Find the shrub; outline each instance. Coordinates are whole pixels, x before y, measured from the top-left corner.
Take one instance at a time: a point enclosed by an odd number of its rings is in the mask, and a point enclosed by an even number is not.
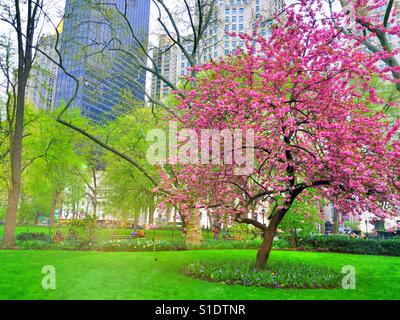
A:
[[[284,239],[277,239],[273,241],[273,248],[289,248],[290,246],[290,244],[288,240]]]
[[[175,240],[155,240],[145,239],[126,240],[113,240],[93,242],[85,240],[76,240],[66,239],[59,241],[42,241],[37,239],[33,239],[26,241],[18,241],[17,244],[20,249],[26,249],[31,250],[35,249],[66,250],[82,250],[105,251],[162,251],[168,251],[194,249],[258,249],[261,244],[261,240],[234,241],[236,240],[228,241],[210,240],[206,241],[200,245],[196,246],[187,247],[183,239]],[[285,240],[274,240],[274,248],[283,248],[288,247],[288,242]]]
[[[39,241],[50,242],[50,237],[44,233],[39,233],[23,232],[25,233],[21,233],[16,236],[16,240],[23,241],[33,241],[31,240]]]
[[[185,243],[182,241],[154,241],[142,239],[134,241],[126,240],[121,240],[98,242],[94,242],[71,240],[67,240],[57,243],[46,242],[35,240],[20,242],[17,243],[18,247],[22,249],[33,250],[73,250],[96,251],[121,251],[119,252],[150,251],[185,250]]]
[[[255,267],[254,263],[247,260],[223,260],[219,261],[202,261],[194,262],[183,269],[183,274],[204,280],[220,282],[228,284],[238,284],[248,286],[261,286],[275,288],[336,288],[340,286],[342,276],[340,270],[336,270],[332,268],[285,261],[270,261],[265,271],[258,271]]]
[[[237,223],[232,224],[228,229],[228,233],[236,239],[239,240],[253,240],[257,238],[257,237],[261,235],[261,231],[260,231],[253,226],[251,225],[238,223]]]
[[[80,241],[90,243],[97,241],[99,227],[97,223],[97,218],[93,216],[88,216],[84,219],[75,219],[70,221],[68,225],[69,226],[67,234],[67,239],[72,240]]]
[[[316,249],[326,251],[349,253],[373,255],[383,255],[400,256],[400,238],[386,239],[378,239],[368,238],[364,239],[358,238],[353,238],[343,235],[317,235],[315,236],[302,238],[299,245],[307,249]]]

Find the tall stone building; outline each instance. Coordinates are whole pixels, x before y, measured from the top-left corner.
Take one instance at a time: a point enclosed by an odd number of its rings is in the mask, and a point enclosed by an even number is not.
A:
[[[237,48],[243,47],[245,43],[236,37],[232,37],[226,34],[227,32],[240,33],[249,32],[253,30],[256,21],[266,19],[283,9],[284,4],[284,0],[217,0],[215,7],[214,17],[205,32],[201,44],[198,56],[198,62],[202,63],[220,58],[229,54]],[[170,52],[161,50],[169,47],[171,44],[166,35],[160,37],[160,50],[157,50],[154,55],[154,60],[158,62],[162,75],[175,84],[179,81],[179,78],[187,73],[187,69],[189,65],[188,61],[180,49],[176,45],[171,47]],[[156,77],[152,76],[152,95],[157,98],[165,96],[169,91],[169,87]],[[270,24],[266,23],[261,23],[260,28],[260,33],[267,38],[270,34]],[[186,45],[190,47],[190,42]]]

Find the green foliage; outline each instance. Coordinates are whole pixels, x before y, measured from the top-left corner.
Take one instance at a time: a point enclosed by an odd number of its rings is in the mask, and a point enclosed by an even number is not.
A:
[[[72,240],[76,240],[80,242],[87,242],[89,243],[97,241],[98,231],[99,231],[99,227],[97,223],[97,218],[94,216],[88,216],[83,219],[75,219],[70,221],[68,230],[67,235],[68,239]]]
[[[84,195],[84,184],[77,172],[81,169],[84,164],[84,159],[79,149],[79,146],[84,138],[78,134],[56,122],[54,118],[55,113],[39,109],[34,111],[27,107],[26,121],[29,123],[25,129],[23,164],[22,189],[20,209],[18,215],[18,221],[26,223],[34,223],[36,215],[40,213],[48,217],[54,200],[57,207],[61,202],[66,203],[72,200],[74,201],[82,199]],[[78,110],[75,109],[68,112],[67,117],[81,125],[85,124],[86,120],[81,117]]]
[[[163,251],[186,250],[245,249],[258,249],[261,243],[261,239],[253,240],[243,240],[239,241],[233,240],[208,240],[197,246],[187,246],[183,237],[154,239],[150,238],[135,238],[128,240],[108,240],[108,236],[101,234],[101,230],[96,229],[95,235],[90,238],[87,234],[89,233],[80,221],[76,219],[76,225],[72,227],[72,231],[64,233],[63,240],[59,242],[51,241],[51,236],[42,233],[29,233],[30,235],[44,234],[46,238],[37,238],[25,235],[18,237],[18,241],[17,245],[19,249],[40,250],[77,250],[100,251],[119,251],[123,252],[138,251]],[[275,240],[273,244],[273,248],[289,248],[287,240],[280,240]],[[121,235],[128,234],[121,230],[117,233]]]
[[[353,230],[358,231],[360,230],[360,226],[358,221],[345,221],[344,224],[345,227],[350,228]]]
[[[26,233],[21,233],[17,235],[16,240],[23,241],[41,241],[48,242],[51,240],[49,236],[50,235],[48,235],[44,233],[24,232]]]
[[[190,247],[190,249],[257,249],[259,248],[261,244],[261,239],[253,240],[217,240],[211,239],[203,242],[202,244]]]
[[[289,241],[288,241],[285,239],[277,239],[273,241],[273,248],[280,249],[285,249],[290,247]]]
[[[389,239],[370,239],[352,238],[342,235],[315,235],[317,236],[307,237],[302,239],[299,244],[306,249],[315,249],[325,251],[349,253],[373,255],[379,255],[400,256],[400,237]]]
[[[336,288],[340,286],[342,276],[340,270],[327,267],[294,262],[289,263],[285,261],[272,260],[265,271],[258,271],[253,263],[247,260],[224,260],[208,261],[200,261],[189,264],[184,270],[184,274],[201,279],[211,281],[221,282],[227,284],[237,284],[247,286],[260,286],[278,288]]]
[[[237,240],[248,240],[255,239],[259,236],[261,235],[260,231],[253,226],[248,224],[238,223],[233,223],[228,229],[229,234],[235,238]]]
[[[145,214],[149,211],[153,211],[155,207],[155,195],[151,190],[155,187],[148,178],[136,168],[122,159],[110,153],[105,157],[106,167],[104,182],[104,186],[108,191],[106,197],[106,210],[118,216],[124,220],[130,218],[136,218],[141,214]],[[150,142],[146,141],[147,132],[157,126],[150,108],[136,108],[132,112],[109,123],[104,132],[107,136],[109,143],[115,148],[132,157],[153,177],[157,177],[157,173],[156,168],[147,161],[146,155]]]
[[[315,194],[315,190],[310,190],[308,195],[304,196],[300,202],[297,198],[293,205],[286,214],[278,227],[283,231],[286,238],[291,238],[293,243],[297,239],[305,237],[316,232],[316,228],[317,224],[321,224],[323,222],[320,213],[319,204],[315,203],[313,197]]]
[[[122,252],[135,252],[158,251],[173,251],[186,250],[185,244],[184,240],[177,240],[173,241],[165,240],[160,240],[138,239],[133,241],[129,240],[124,240],[102,241],[98,242],[79,239],[67,239],[58,243],[47,241],[40,239],[22,239],[16,243],[20,249],[31,250],[52,250],[93,251]]]

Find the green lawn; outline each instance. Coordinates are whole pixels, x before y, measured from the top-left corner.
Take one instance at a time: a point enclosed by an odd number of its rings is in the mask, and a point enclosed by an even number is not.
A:
[[[215,259],[254,258],[255,250],[208,250],[169,252],[137,252],[133,253],[119,252],[81,252],[51,251],[28,251],[0,251],[0,299],[400,299],[400,257],[368,256],[328,253],[273,251],[270,259],[282,259],[328,265],[340,269],[345,265],[354,265],[357,273],[357,286],[356,290],[332,289],[272,289],[226,285],[189,278],[180,273],[180,269],[188,263],[197,259]],[[57,290],[45,290],[41,288],[41,270],[44,265],[54,265],[57,273]]]

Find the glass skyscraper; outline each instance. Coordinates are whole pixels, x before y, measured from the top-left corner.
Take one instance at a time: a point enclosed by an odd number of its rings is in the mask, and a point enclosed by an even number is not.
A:
[[[146,57],[139,47],[139,42],[147,48],[150,8],[150,0],[114,0],[107,2],[102,2],[95,0],[66,0],[65,15],[60,50],[62,58],[62,64],[67,71],[79,80],[77,95],[73,102],[73,106],[77,106],[81,110],[81,114],[97,122],[103,121],[104,117],[111,118],[124,112],[123,103],[124,97],[129,97],[130,101],[144,101],[146,78],[146,72],[137,64],[146,64]],[[57,107],[63,101],[67,102],[72,98],[75,90],[75,81],[59,68],[55,101]]]

